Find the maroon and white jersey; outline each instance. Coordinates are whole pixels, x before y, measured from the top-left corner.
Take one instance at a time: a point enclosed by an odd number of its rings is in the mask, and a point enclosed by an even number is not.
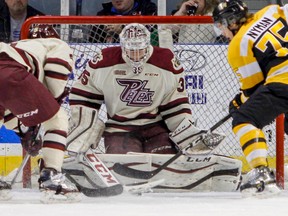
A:
[[[5,43],[0,43],[0,52],[2,64],[13,64],[14,60],[18,64],[22,71],[22,65],[23,69],[32,74],[46,87],[55,99],[62,95],[66,86],[69,74],[73,71],[74,63],[72,57],[72,51],[68,44],[58,39],[54,38],[48,38],[46,39],[37,39],[23,40],[13,43],[9,44]],[[16,117],[9,111],[11,110],[6,109],[5,114],[5,126],[10,129],[14,130],[18,128],[18,121]],[[9,56],[9,60],[4,60],[5,56]],[[5,73],[5,70],[2,70],[2,73]],[[7,89],[7,91],[11,91],[11,89]]]
[[[120,132],[131,131],[137,126],[146,125],[164,120],[170,131],[174,131],[181,121],[185,118],[192,119],[191,111],[186,92],[183,69],[171,51],[168,49],[150,46],[150,57],[144,65],[143,71],[139,74],[132,73],[132,67],[123,60],[121,47],[112,47],[104,49],[88,62],[86,69],[75,83],[70,94],[70,103],[72,110],[74,106],[83,106],[95,109],[99,109],[102,103],[106,104],[108,119],[106,123],[106,132]]]
[[[72,72],[73,66],[72,51],[68,44],[63,41],[59,39],[53,38],[48,38],[46,39],[33,39],[23,40],[13,43],[9,44],[5,43],[0,43],[0,53],[5,53],[13,59],[21,64],[27,68],[27,72],[31,73],[42,83],[46,86],[55,98],[57,98],[62,94],[65,87],[67,83],[68,75]]]

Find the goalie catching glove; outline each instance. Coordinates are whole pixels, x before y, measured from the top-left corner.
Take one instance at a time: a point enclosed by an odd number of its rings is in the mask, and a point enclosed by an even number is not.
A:
[[[183,153],[184,154],[188,155],[199,154],[208,154],[212,152],[224,139],[226,135],[219,133],[213,133],[206,130],[201,130],[193,125],[193,124],[190,120],[186,119],[184,119],[178,126],[174,132],[170,133],[170,138]]]

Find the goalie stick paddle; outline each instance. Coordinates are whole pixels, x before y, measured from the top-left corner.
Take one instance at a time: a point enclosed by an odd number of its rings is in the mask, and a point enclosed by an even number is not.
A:
[[[107,196],[112,196],[120,194],[123,192],[123,186],[116,178],[109,169],[101,160],[96,153],[93,152],[91,148],[89,148],[84,154],[79,155],[79,157],[83,157],[84,160],[94,172],[101,180],[104,185],[105,183],[105,187],[100,187],[90,180],[90,184],[95,188],[88,188],[83,186],[76,181],[74,179],[71,175],[74,173],[75,175],[75,171],[73,172],[66,169],[63,170],[69,175],[66,176],[70,179],[69,180],[73,182],[83,194],[90,197]],[[82,171],[78,171],[78,175],[84,176],[89,182],[89,178],[84,172],[79,174]]]
[[[134,178],[143,179],[149,179],[151,178],[163,170],[167,167],[182,155],[183,153],[184,152],[192,146],[188,145],[187,147],[178,152],[172,157],[163,164],[156,169],[151,171],[136,170],[136,169],[131,168],[119,163],[115,163],[112,168],[113,168],[113,171],[123,176]],[[228,120],[231,116],[230,113],[220,120],[209,129],[207,133],[210,133],[216,129]]]
[[[99,186],[90,179],[89,178],[85,173],[83,170],[79,170],[65,169],[62,168],[63,171],[68,179],[73,183],[74,183],[81,193],[82,192],[85,196],[90,197],[105,197],[118,195],[122,193],[123,191],[123,186],[119,184],[107,187],[101,187]],[[71,176],[81,176],[85,177],[88,182],[90,182],[93,187],[94,188],[89,188],[82,185]]]

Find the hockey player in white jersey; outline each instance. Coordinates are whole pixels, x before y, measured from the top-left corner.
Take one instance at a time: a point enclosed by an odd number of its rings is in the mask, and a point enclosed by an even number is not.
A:
[[[192,124],[191,109],[186,92],[183,69],[178,60],[169,49],[150,46],[150,33],[143,24],[132,23],[126,26],[120,35],[120,46],[107,48],[96,54],[74,85],[69,98],[72,112],[72,130],[68,138],[71,142],[68,147],[69,151],[78,152],[84,142],[95,142],[98,135],[94,132],[92,124],[96,125],[96,113],[104,102],[106,106],[108,119],[105,124],[104,139],[106,153],[113,154],[125,154],[129,152],[137,152],[167,154],[174,154],[180,149],[184,148],[198,138],[202,132]]]
[[[50,191],[55,194],[64,194],[73,193],[78,194],[77,188],[72,184],[65,181],[65,177],[61,172],[61,167],[63,162],[68,128],[68,117],[65,110],[59,106],[59,102],[65,93],[65,88],[69,74],[71,73],[74,66],[72,55],[72,51],[68,45],[60,39],[56,31],[50,26],[44,26],[40,25],[32,30],[30,37],[31,39],[23,40],[10,44],[0,43],[0,105],[2,112],[0,112],[1,126],[3,122],[7,128],[14,130],[25,138],[25,132],[21,130],[22,126],[33,128],[40,124],[43,126],[45,132],[43,138],[43,144],[42,148],[44,167],[41,171],[39,181],[39,187],[41,191]],[[30,152],[28,147],[28,153],[34,154],[36,152]],[[36,137],[30,137],[31,140]],[[5,109],[6,115],[4,113]]]

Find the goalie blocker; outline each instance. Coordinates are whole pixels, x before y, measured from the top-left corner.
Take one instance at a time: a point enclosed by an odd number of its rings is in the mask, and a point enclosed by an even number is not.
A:
[[[170,133],[170,138],[183,153],[184,154],[188,155],[199,154],[207,154],[211,153],[214,149],[218,147],[225,137],[225,135],[221,133],[217,133],[205,130],[201,130],[193,125],[193,124],[190,120],[185,118],[179,125],[175,130],[174,132]]]

